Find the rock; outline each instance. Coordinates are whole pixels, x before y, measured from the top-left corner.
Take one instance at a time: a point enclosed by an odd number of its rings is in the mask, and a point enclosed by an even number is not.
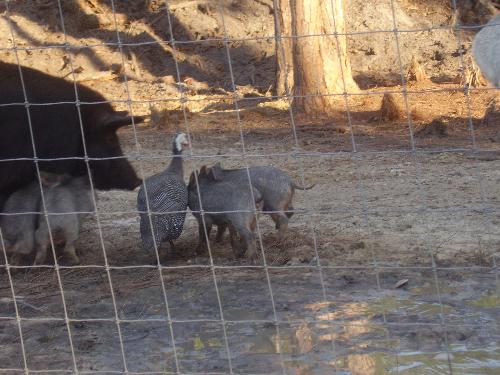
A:
[[[435,360],[444,361],[448,361],[448,356],[451,361],[452,359],[453,361],[454,357],[451,353],[438,353],[434,358]]]

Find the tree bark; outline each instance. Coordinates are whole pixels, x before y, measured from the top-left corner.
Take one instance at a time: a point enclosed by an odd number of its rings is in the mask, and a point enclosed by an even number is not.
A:
[[[275,10],[274,14],[276,42],[276,69],[277,67],[275,90],[276,95],[282,96],[287,94],[287,90],[290,90],[290,95],[293,88],[293,57],[292,53],[293,45],[293,40],[291,39],[292,31],[290,0],[273,0]]]
[[[359,86],[353,81],[349,60],[347,54],[347,39],[345,35],[334,35],[334,33],[345,33],[345,26],[343,0],[279,0],[279,8],[277,14],[278,42],[282,36],[295,36],[290,39],[282,39],[276,46],[282,51],[277,51],[277,60],[278,70],[276,88],[277,94],[284,88],[286,80],[294,97],[293,102],[294,109],[308,114],[323,115],[331,115],[338,107],[338,101],[332,94],[357,91]]]

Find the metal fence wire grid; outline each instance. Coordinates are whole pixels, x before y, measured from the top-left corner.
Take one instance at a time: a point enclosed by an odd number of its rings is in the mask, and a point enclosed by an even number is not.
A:
[[[4,0],[0,8],[0,82],[19,82],[19,87],[3,87],[0,96],[0,128],[5,148],[24,143],[30,146],[24,155],[0,151],[0,343],[0,374],[129,374],[494,374],[500,372],[499,185],[499,88],[483,79],[470,49],[479,30],[500,30],[500,24],[486,23],[498,13],[496,1],[425,1],[412,5],[402,1],[317,0],[189,1],[43,0],[31,2]],[[154,232],[168,202],[185,199],[182,209],[169,207],[169,215],[182,221],[180,237],[152,235],[150,248],[145,250],[140,237]],[[59,95],[56,87],[40,87],[29,67],[72,85],[70,96]],[[178,172],[180,188],[156,188],[147,178],[165,170]],[[271,208],[265,185],[274,189],[285,183],[289,202]],[[259,177],[256,166],[272,166],[288,173],[290,180]],[[76,206],[86,195],[67,188],[83,174],[88,205]],[[14,247],[11,233],[33,244],[33,252]],[[12,197],[28,185],[32,190],[19,201],[21,210],[12,209]],[[231,180],[231,172],[218,172],[217,162],[224,168],[240,168],[240,180]],[[76,223],[72,261],[68,227]],[[45,227],[47,258],[38,258]],[[132,168],[123,184],[116,181],[130,162]],[[248,223],[250,242],[239,225],[240,218]],[[9,114],[22,112],[23,123],[13,123]],[[114,144],[113,152],[96,148],[96,144]],[[309,103],[323,103],[325,111],[319,114]],[[222,190],[209,196],[204,189],[216,185]],[[307,78],[310,66],[325,74]],[[72,209],[54,211],[70,199]],[[211,225],[218,226],[217,239],[210,235]],[[105,132],[97,128],[99,121],[109,124]],[[94,100],[85,87],[100,93]],[[70,142],[81,139],[77,152]],[[6,69],[16,66],[14,79]],[[50,131],[38,131],[41,121]],[[315,56],[302,56],[317,47]]]

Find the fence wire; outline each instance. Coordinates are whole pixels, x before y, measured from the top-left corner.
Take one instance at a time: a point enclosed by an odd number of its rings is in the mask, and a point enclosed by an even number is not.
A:
[[[465,82],[466,61],[464,57],[462,31],[479,29],[484,25],[462,25],[457,21],[448,25],[409,29],[399,28],[395,2],[390,1],[393,28],[389,30],[352,31],[303,35],[284,35],[276,22],[276,35],[235,38],[228,35],[223,1],[215,2],[223,37],[200,40],[178,40],[174,38],[174,29],[169,2],[165,1],[166,23],[162,26],[171,37],[167,40],[159,40],[130,43],[122,40],[116,9],[120,2],[109,1],[117,41],[87,44],[70,41],[66,31],[66,20],[61,0],[56,1],[63,43],[19,47],[16,33],[12,26],[11,0],[4,0],[6,11],[3,17],[8,22],[12,47],[0,47],[0,52],[14,53],[18,66],[25,102],[0,104],[0,107],[24,106],[26,110],[34,158],[6,158],[0,162],[33,161],[36,167],[40,190],[44,189],[40,176],[39,163],[44,161],[67,160],[84,160],[93,191],[90,161],[126,159],[136,162],[141,179],[149,176],[145,162],[164,164],[174,156],[193,163],[226,159],[236,160],[246,171],[249,189],[255,202],[250,170],[253,161],[264,162],[273,158],[286,158],[297,164],[296,172],[303,187],[307,185],[308,163],[320,163],[323,157],[336,164],[347,157],[352,161],[354,178],[352,198],[360,197],[356,207],[339,208],[332,205],[320,209],[311,203],[314,199],[309,190],[302,192],[305,204],[291,212],[302,218],[304,235],[311,238],[312,260],[307,264],[293,264],[274,265],[268,258],[269,250],[264,237],[265,230],[260,219],[264,215],[255,208],[251,212],[256,218],[256,234],[262,264],[217,264],[205,221],[206,214],[237,212],[247,212],[242,210],[217,212],[203,210],[198,178],[195,174],[202,226],[208,250],[208,264],[162,265],[160,246],[154,238],[154,264],[116,265],[110,260],[109,244],[103,227],[106,217],[136,216],[140,213],[148,214],[151,229],[153,211],[149,205],[147,186],[143,183],[146,196],[147,211],[101,208],[93,193],[93,212],[72,212],[72,214],[90,214],[94,217],[103,264],[67,265],[59,264],[55,244],[49,229],[50,243],[54,264],[10,265],[6,245],[0,229],[0,242],[5,262],[0,269],[4,268],[14,315],[0,314],[0,324],[14,323],[18,332],[21,357],[20,367],[4,366],[0,361],[0,373],[152,374],[237,374],[290,373],[291,349],[286,347],[286,326],[326,325],[325,341],[329,343],[331,373],[341,371],[344,365],[338,360],[345,355],[341,334],[347,330],[365,330],[369,327],[383,328],[383,336],[387,343],[397,343],[380,349],[390,357],[388,361],[397,373],[404,372],[405,349],[401,347],[401,331],[428,328],[442,331],[446,366],[442,373],[457,373],[451,336],[457,328],[489,329],[482,319],[475,323],[460,322],[449,318],[443,290],[447,285],[440,275],[444,272],[473,272],[479,274],[493,273],[496,283],[494,293],[500,297],[500,282],[497,253],[492,254],[491,265],[440,265],[436,258],[438,246],[429,235],[434,229],[427,218],[434,214],[482,214],[484,233],[476,233],[480,248],[482,236],[490,244],[495,242],[495,221],[499,213],[498,204],[489,200],[483,177],[487,172],[475,156],[482,152],[496,152],[495,148],[486,148],[478,144],[473,119],[471,93],[495,90],[489,87],[469,87],[467,83],[445,88],[411,88],[406,81],[399,35],[442,30],[453,31],[457,36],[457,45],[460,56],[460,71]],[[88,156],[81,106],[99,104],[79,100],[78,84],[73,58],[73,51],[106,47],[118,49],[123,70],[123,85],[126,99],[98,102],[125,105],[132,117],[137,104],[179,103],[183,118],[175,131],[186,133],[191,144],[197,135],[191,124],[187,106],[189,102],[227,100],[227,95],[191,99],[185,90],[177,51],[185,45],[222,43],[230,81],[229,97],[233,106],[235,128],[238,135],[239,151],[223,152],[197,152],[193,146],[185,156],[149,155],[141,144],[137,124],[132,120],[133,151],[127,156],[96,158]],[[237,89],[231,42],[274,41],[278,47],[276,52],[287,64],[283,40],[299,40],[306,43],[314,38],[330,38],[335,40],[337,56],[342,61],[341,37],[382,34],[395,38],[401,89],[366,90],[349,93],[342,64],[340,70],[343,92],[296,95],[285,77],[285,95],[266,95],[266,100],[285,100],[288,104],[292,150],[287,152],[257,152],[249,147],[240,103],[258,101],[259,97],[242,97]],[[374,277],[374,288],[381,299],[388,297],[384,279],[388,272],[414,271],[423,273],[436,295],[437,321],[393,321],[392,307],[383,305],[377,311],[380,321],[353,322],[351,316],[338,313],[332,300],[333,288],[327,280],[328,272],[363,272]],[[425,230],[410,235],[409,246],[423,244],[429,261],[424,265],[397,264],[381,258],[371,242],[366,243],[366,264],[334,264],[322,258],[319,235],[322,229],[319,223],[330,218],[347,221],[354,217],[362,218],[357,228],[361,237],[376,238],[380,235],[373,217],[378,216],[388,217],[395,215],[409,215]],[[415,139],[415,126],[408,98],[413,95],[439,93],[464,93],[466,100],[470,146],[419,148]],[[361,96],[381,96],[387,94],[402,94],[407,121],[408,147],[382,150],[364,150],[357,138],[350,98]],[[293,100],[314,96],[337,97],[342,99],[349,136],[350,150],[308,151],[301,146],[297,116],[292,105]],[[471,154],[472,177],[478,184],[479,202],[458,207],[432,208],[430,196],[424,186],[425,174],[421,158],[442,154]],[[50,158],[37,158],[30,113],[31,108],[73,103],[76,107],[84,149],[84,157]],[[127,76],[125,48],[167,44],[172,50],[176,83],[179,89],[177,97],[145,100],[134,98]],[[30,102],[18,53],[60,49],[67,52],[76,101],[45,103]],[[370,207],[370,190],[362,171],[368,159],[383,157],[409,157],[419,196],[419,205],[377,208]],[[131,318],[122,316],[119,291],[113,272],[124,271],[138,272],[148,270],[158,272],[164,316]],[[267,316],[253,319],[233,319],[223,296],[221,271],[236,273],[246,271],[261,272],[271,310]],[[92,270],[103,272],[109,289],[112,311],[112,317],[75,318],[69,313],[68,302],[73,290],[64,285],[64,271]],[[161,322],[172,351],[173,369],[133,371],[125,330],[126,324]],[[318,302],[325,314],[317,319],[308,317],[283,319],[280,315],[277,291],[281,286],[273,278],[273,273],[285,271],[314,273],[319,283]],[[177,308],[171,296],[171,288],[182,288],[182,284],[168,284],[175,271],[209,271],[218,318],[175,318],[172,311]],[[229,332],[235,326],[248,324],[271,326],[276,360],[280,367],[263,372],[240,371],[236,362],[241,354]],[[54,272],[61,298],[62,316],[25,316],[22,310],[23,297],[16,293],[17,272],[33,272]],[[74,324],[109,323],[115,326],[121,368],[98,369],[81,362],[75,340],[79,334]],[[214,324],[220,328],[223,343],[217,353],[221,363],[198,371],[185,370],[184,360],[187,349],[179,345],[176,324]],[[29,325],[36,324],[59,323],[65,326],[72,368],[30,368]],[[50,229],[50,215],[61,215],[48,212],[41,193],[43,215]],[[454,14],[458,12],[457,1],[453,0],[449,4]],[[32,214],[36,212],[2,213],[2,216]],[[195,341],[194,351],[210,345]],[[338,23],[334,14],[332,21],[335,31]],[[272,0],[273,8],[278,9],[278,0]],[[316,185],[322,190],[336,187]],[[238,292],[252,294],[254,290],[240,290]],[[364,348],[358,346],[358,355]],[[48,358],[55,353],[46,352]],[[186,223],[194,220],[188,216]]]

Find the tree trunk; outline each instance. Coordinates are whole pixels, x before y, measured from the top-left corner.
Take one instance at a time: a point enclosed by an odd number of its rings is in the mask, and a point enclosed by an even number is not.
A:
[[[281,36],[299,36],[291,39],[283,39],[277,45],[281,50],[277,55],[278,72],[276,85],[277,93],[284,88],[284,82],[288,80],[288,85],[294,96],[293,103],[294,109],[310,114],[321,115],[331,115],[338,107],[338,101],[332,94],[357,91],[358,87],[353,79],[347,53],[347,40],[345,35],[332,35],[336,32],[345,34],[345,25],[343,5],[343,0],[279,0],[279,8],[277,14],[278,42]]]
[[[276,66],[277,70],[276,75],[275,94],[281,96],[286,95],[288,90],[290,95],[293,88],[293,57],[292,52],[293,44],[293,40],[290,38],[292,34],[291,29],[291,13],[290,0],[273,0],[275,12],[274,13],[276,44]]]

